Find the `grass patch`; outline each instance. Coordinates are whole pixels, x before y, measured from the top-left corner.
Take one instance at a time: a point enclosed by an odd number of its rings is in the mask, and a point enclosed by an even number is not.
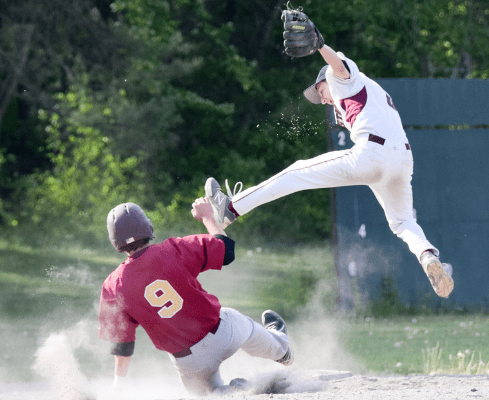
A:
[[[9,368],[0,368],[0,382],[36,379],[31,369],[36,348],[53,332],[68,329],[82,320],[90,320],[89,333],[94,346],[104,347],[97,338],[97,310],[102,282],[108,275],[126,257],[115,252],[108,240],[97,247],[87,247],[72,239],[49,241],[31,236],[28,242],[23,242],[20,236],[0,238],[0,256],[4,261],[0,267],[0,342],[5,343],[4,358],[9,360]],[[327,247],[315,249],[311,248],[281,249],[273,248],[237,247],[237,261],[219,271],[209,271],[199,276],[206,290],[218,296],[224,306],[233,307],[259,321],[263,309],[272,308],[291,318],[307,303],[318,281],[327,276],[334,277],[331,253]],[[138,335],[138,353],[144,353],[146,348],[154,350],[141,329]],[[333,289],[324,292],[324,302],[334,298]],[[91,359],[78,350],[81,361]],[[103,359],[112,360],[104,350]],[[36,247],[36,241],[43,243]]]
[[[357,362],[364,366],[365,370],[380,373],[412,374],[435,373],[472,373],[483,371],[474,366],[484,359],[486,363],[489,359],[489,317],[485,315],[475,314],[465,315],[419,315],[415,317],[391,317],[383,319],[369,318],[344,323],[345,339],[343,345],[353,354]]]
[[[478,351],[478,358],[476,358],[476,352],[466,349],[464,352],[460,351],[455,355],[450,354],[448,358],[449,360],[449,365],[445,364],[442,356],[443,352],[438,343],[435,347],[422,350],[423,356],[423,360],[424,372],[429,375],[444,374],[484,375],[489,374],[489,361],[484,362],[482,358],[482,353]]]
[[[0,311],[2,315],[20,318],[35,315],[45,315],[61,307],[68,307],[84,309],[99,296],[101,282],[120,261],[115,257],[106,257],[94,250],[84,249],[78,245],[69,246],[69,242],[59,246],[47,246],[36,248],[16,242],[10,243],[3,238],[0,242],[0,255],[2,262],[0,269],[0,288],[2,295],[0,299]]]
[[[218,296],[223,305],[235,308],[258,321],[264,309],[274,309],[291,322],[298,317],[307,317],[311,322],[327,315],[339,329],[338,345],[361,367],[363,372],[382,374],[469,373],[487,373],[489,357],[489,317],[482,314],[396,316],[355,318],[335,314],[336,288],[336,276],[332,252],[328,246],[264,247],[246,247],[238,244],[236,261],[220,271],[207,271],[198,278],[206,290]],[[3,357],[7,362],[4,368],[0,366],[0,382],[38,379],[31,369],[36,349],[51,333],[70,328],[83,320],[91,342],[88,348],[79,348],[76,353],[83,368],[94,374],[102,368],[113,368],[107,346],[97,339],[97,310],[101,285],[106,276],[124,259],[124,255],[116,253],[107,241],[96,248],[86,247],[70,239],[37,247],[31,244],[25,244],[18,238],[0,238],[0,256],[3,261],[0,267],[0,341],[3,345]],[[155,354],[152,346],[140,328],[138,335],[138,354]],[[299,341],[310,332],[298,322],[291,333]],[[391,314],[393,299],[385,296],[387,302],[378,306],[386,314]],[[324,364],[325,369],[332,367]]]
[[[220,271],[209,271],[200,275],[199,279],[206,290],[217,295],[223,306],[235,308],[256,320],[260,320],[262,312],[267,309],[273,309],[289,320],[293,319],[304,313],[305,305],[314,297],[318,297],[323,309],[334,309],[336,298],[336,281],[332,254],[328,246],[321,247],[298,247],[293,249],[252,247],[238,248],[235,261]],[[318,296],[317,289],[320,285],[321,292]],[[328,284],[322,284],[326,280]]]
[[[319,282],[328,281],[329,285],[321,285],[320,301],[323,308],[334,309],[336,297],[336,281],[333,256],[328,246],[321,247],[299,247],[292,249],[270,249],[256,248],[239,251],[233,270],[240,269],[247,271],[247,275],[252,277],[252,284],[249,293],[243,293],[246,297],[256,298],[259,310],[248,310],[254,315],[268,308],[275,310],[285,318],[292,319],[301,314],[312,297]],[[233,301],[234,294],[230,298],[224,296],[223,301]]]

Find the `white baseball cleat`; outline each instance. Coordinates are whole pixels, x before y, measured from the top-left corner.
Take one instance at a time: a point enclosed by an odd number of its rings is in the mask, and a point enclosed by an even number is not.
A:
[[[422,254],[420,260],[422,267],[429,279],[434,290],[437,295],[444,298],[448,298],[454,287],[454,282],[451,276],[451,264],[442,264],[437,256],[432,252],[428,250]]]
[[[285,322],[281,316],[277,313],[271,310],[267,310],[262,313],[262,323],[264,327],[268,330],[275,330],[287,334],[287,328]],[[294,355],[289,345],[289,347],[284,356],[280,359],[275,361],[284,365],[288,366],[292,364],[294,360]]]
[[[241,191],[242,187],[241,181],[235,184],[234,192],[231,192],[227,180],[225,181],[228,195],[224,194],[218,182],[213,178],[211,177],[206,180],[205,189],[206,197],[208,197],[213,208],[216,221],[224,228],[230,225],[238,217],[229,208],[232,198]],[[237,191],[237,186],[240,189]]]

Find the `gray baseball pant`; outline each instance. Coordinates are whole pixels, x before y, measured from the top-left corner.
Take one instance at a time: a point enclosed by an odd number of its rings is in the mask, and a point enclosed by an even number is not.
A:
[[[279,360],[285,355],[289,346],[289,339],[286,334],[272,330],[268,330],[248,317],[233,309],[223,307],[220,312],[221,322],[215,334],[209,333],[199,342],[190,348],[192,354],[182,358],[176,358],[169,354],[171,360],[178,371],[183,384],[189,392],[199,395],[206,395],[224,384],[219,371],[220,364],[237,352],[240,348],[252,356],[274,360]]]

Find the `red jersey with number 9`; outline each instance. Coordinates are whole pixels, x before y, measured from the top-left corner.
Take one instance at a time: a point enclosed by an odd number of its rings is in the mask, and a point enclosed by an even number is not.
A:
[[[156,348],[173,353],[190,347],[201,340],[218,321],[221,306],[216,296],[207,293],[196,278],[202,272],[210,269],[221,270],[224,261],[225,245],[223,241],[208,234],[186,236],[182,238],[170,238],[159,244],[154,244],[130,257],[108,276],[104,282],[101,293],[99,316],[99,337],[116,343],[131,342],[135,340],[136,329],[140,324],[149,336]]]

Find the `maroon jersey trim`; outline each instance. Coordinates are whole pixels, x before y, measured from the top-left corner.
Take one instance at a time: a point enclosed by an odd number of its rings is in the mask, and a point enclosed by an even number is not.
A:
[[[345,120],[350,123],[351,128],[352,127],[358,115],[362,111],[366,104],[367,100],[367,91],[365,85],[362,90],[358,93],[352,97],[340,100],[340,104],[343,109],[346,113]]]

